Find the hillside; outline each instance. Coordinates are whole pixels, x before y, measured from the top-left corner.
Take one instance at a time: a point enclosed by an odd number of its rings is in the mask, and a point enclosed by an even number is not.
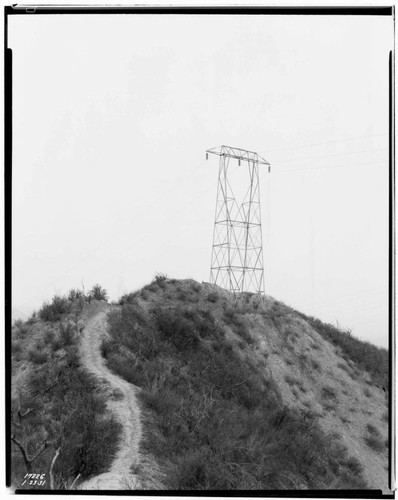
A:
[[[137,292],[122,297],[118,304],[72,297],[63,307],[58,317],[31,318],[26,324],[18,323],[13,329],[13,383],[14,431],[20,442],[30,431],[31,457],[45,441],[49,443],[34,463],[49,473],[56,451],[61,448],[52,470],[54,487],[65,489],[90,487],[89,479],[102,489],[120,488],[120,483],[95,483],[100,476],[106,479],[126,446],[126,423],[138,414],[140,423],[133,426],[140,449],[123,459],[131,462],[129,474],[132,479],[124,488],[163,489],[248,489],[262,490],[285,489],[388,489],[388,469],[387,352],[295,311],[269,297],[261,301],[255,295],[245,294],[236,300],[226,291],[190,280],[170,280],[158,275],[154,282]],[[22,454],[16,443],[13,447],[15,485],[23,471]],[[121,418],[116,404],[128,400],[132,413]],[[90,414],[85,424],[75,424],[83,409]],[[17,416],[20,396],[22,415],[28,409],[35,409],[22,418]]]

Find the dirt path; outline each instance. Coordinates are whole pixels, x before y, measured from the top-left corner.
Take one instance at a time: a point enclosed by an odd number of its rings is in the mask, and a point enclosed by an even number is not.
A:
[[[131,468],[138,467],[140,462],[139,445],[142,434],[139,406],[136,399],[134,386],[110,372],[106,366],[100,350],[101,342],[107,334],[106,328],[107,324],[106,316],[111,307],[105,304],[86,322],[80,346],[81,364],[91,373],[106,384],[112,390],[123,396],[117,400],[108,399],[107,406],[124,428],[120,441],[120,447],[110,470],[82,483],[79,489],[90,490],[113,490],[140,489],[140,482],[137,474],[131,473]]]

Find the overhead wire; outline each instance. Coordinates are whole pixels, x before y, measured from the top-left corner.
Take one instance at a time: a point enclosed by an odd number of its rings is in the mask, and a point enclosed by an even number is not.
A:
[[[370,166],[370,165],[375,166],[379,164],[375,161],[369,162],[361,162],[338,165],[319,166],[313,167],[307,167],[283,170],[275,169],[272,172],[281,173],[296,172],[308,170],[322,170],[334,168],[338,168],[353,167],[365,165]],[[196,175],[201,169],[197,169],[190,172],[176,183],[154,202],[145,208],[145,210],[150,209],[156,206],[173,191],[178,187],[187,179]],[[78,263],[72,266],[56,278],[52,280],[52,285],[78,267],[89,258],[96,253],[100,249],[105,247],[101,244],[96,246],[93,250],[80,259]],[[292,159],[285,161],[278,161],[273,163],[274,166],[280,164],[296,161],[303,161],[307,159],[312,159],[317,157],[306,157],[302,158]],[[354,154],[364,152],[375,151],[377,150],[367,150],[352,152]],[[119,230],[117,234],[120,234],[127,225],[127,223]],[[318,157],[331,156],[335,156],[333,155],[321,155]],[[350,141],[354,139],[346,139]],[[334,143],[338,141],[330,141]],[[144,209],[140,212],[143,213]],[[377,149],[382,150],[383,148]]]
[[[137,247],[137,245],[143,241],[147,238],[148,234],[145,234],[142,238],[130,246],[117,256],[112,258],[108,260],[100,266],[94,269],[93,272],[99,270],[103,268],[113,261],[122,257],[129,251]],[[207,188],[204,190],[182,207],[181,210],[186,208],[199,199],[203,198],[206,193],[209,192]],[[362,163],[342,165],[338,167],[359,165],[370,164],[374,164],[374,162],[362,162]],[[301,169],[292,169],[285,171],[281,172],[289,172],[293,171],[294,172],[300,170],[313,170],[314,168],[310,168],[306,167]],[[240,166],[234,166],[231,173],[233,173]],[[328,168],[330,167],[315,167],[315,169],[323,168]],[[181,234],[180,230],[175,234]],[[337,167],[335,164],[332,168]],[[176,186],[181,183],[179,182]]]
[[[345,138],[334,140],[308,144],[297,144],[292,146],[273,149],[265,151],[259,151],[258,154],[266,154],[271,152],[288,150],[301,148],[312,147],[316,146],[337,143],[346,142],[364,139],[374,137],[388,136],[388,133],[379,133],[370,135],[360,136],[349,138]]]
[[[338,168],[351,167],[364,165],[373,166],[381,164],[375,160],[370,162],[364,162],[350,163],[342,165],[335,165],[311,167],[306,167],[286,170],[282,169],[273,169],[273,173],[280,173],[297,172],[305,170],[323,170],[333,168]],[[201,170],[201,168],[191,171],[167,190],[153,203],[143,208],[142,213],[156,206],[185,181],[189,178],[196,176]],[[372,134],[374,135],[363,136],[309,144],[276,149],[267,151],[269,152],[287,150],[321,145],[335,143],[359,140],[366,138],[384,136],[389,134]],[[273,162],[273,167],[280,164],[289,163],[295,161],[303,161],[311,159],[348,154],[357,154],[382,150],[385,148],[376,148],[378,149],[349,152],[345,152],[322,155],[278,161]],[[101,243],[83,257],[66,271],[51,281],[52,287],[61,279],[69,274],[94,254],[105,246]],[[124,255],[129,251],[134,248],[148,237],[147,232],[142,238],[129,247],[121,254],[116,257],[113,257],[99,267],[93,270],[101,269],[111,262]],[[189,206],[195,201],[209,191],[207,188],[197,196],[188,202],[181,210]],[[127,221],[117,233],[120,234],[127,225]],[[239,167],[235,166],[234,170]]]
[[[135,242],[120,253],[116,256],[112,257],[105,262],[99,266],[91,270],[90,274],[85,276],[86,277],[90,276],[107,266],[114,261],[119,259],[135,248],[147,238],[149,234],[145,234],[143,238]],[[183,234],[188,229],[184,229],[192,226],[192,219],[184,226],[180,226],[178,230],[167,240],[162,242],[162,248],[164,248],[165,243],[169,243],[171,240],[175,239],[175,236]],[[199,195],[185,205],[182,209],[186,208],[192,204],[195,201],[204,197],[204,195],[208,193],[208,189],[202,191]],[[148,254],[146,254],[145,258],[148,258]],[[200,215],[198,221],[201,217]]]
[[[191,171],[176,183],[170,188],[164,191],[164,193],[154,202],[146,206],[135,216],[138,217],[148,211],[148,209],[151,209],[157,206],[161,201],[167,197],[178,187],[186,180],[195,176],[200,172],[201,168]],[[50,286],[53,287],[55,283],[66,276],[71,272],[77,268],[81,266],[82,262],[84,262],[92,256],[99,250],[110,246],[102,243],[98,245],[91,251],[79,260],[80,261],[69,268],[69,269],[61,274],[56,278],[52,280]],[[126,222],[116,235],[121,234],[124,229],[128,226],[128,223]],[[40,293],[42,293],[47,286],[46,286],[41,289]],[[145,235],[145,236],[150,233],[146,233]],[[105,240],[108,241],[109,237]],[[111,238],[113,239],[115,235]]]
[[[85,276],[88,277],[92,275],[94,271],[97,271],[104,268],[110,263],[119,258],[124,256],[127,252],[137,247],[141,243],[148,237],[150,233],[146,232],[139,240],[135,242],[126,249],[122,253],[117,256],[107,260],[106,262],[97,267],[88,275]],[[81,260],[78,264],[70,268],[69,271],[64,273],[54,280],[51,281],[50,287],[46,286],[43,286],[40,292],[42,296],[43,290],[51,287],[55,289],[56,282],[65,276],[78,267],[82,261]],[[200,193],[186,204],[178,209],[179,212],[183,210],[199,199],[203,198],[205,194],[209,192],[208,188],[207,188]],[[169,190],[159,199],[154,203],[151,206],[157,205],[161,199],[165,198],[168,194],[182,183],[184,179],[181,179]],[[100,245],[86,257],[82,260],[87,260],[87,258],[95,253],[95,251],[103,247]],[[191,177],[201,170],[197,169],[192,175],[192,172],[186,175],[185,178]],[[239,167],[235,165],[233,168],[232,172],[236,170]],[[35,296],[39,297],[39,293]],[[170,214],[167,216],[170,217]]]
[[[340,165],[316,166],[318,167],[307,167],[292,169],[282,170],[274,169],[272,173],[284,173],[297,172],[307,170],[326,170],[336,168],[348,168],[366,165],[367,166],[371,166],[369,165],[376,166],[381,165],[381,161],[362,162],[351,163]],[[388,167],[388,165],[385,166]]]
[[[144,234],[142,238],[135,242],[124,250],[124,251],[120,253],[116,256],[109,259],[105,262],[99,266],[93,269],[90,274],[85,276],[87,277],[91,276],[94,272],[102,269],[108,265],[112,262],[122,257],[130,251],[135,248],[141,243],[147,239],[149,232]],[[178,212],[180,212],[191,205],[199,199],[202,199],[206,194],[210,193],[207,187],[203,190],[196,196],[183,206],[178,208]],[[180,228],[176,234],[182,234]],[[167,217],[173,216],[172,214],[168,214]],[[188,224],[192,224],[191,220]],[[234,170],[237,168],[236,166]]]
[[[320,155],[313,156],[299,157],[293,158],[286,160],[275,160],[279,163],[286,163],[297,162],[310,159],[314,159],[330,157],[335,156],[345,156],[355,154],[360,154],[372,152],[383,151],[387,152],[389,148],[382,147],[384,148],[376,148],[367,150],[351,151],[349,152],[343,151],[336,153],[332,153]]]

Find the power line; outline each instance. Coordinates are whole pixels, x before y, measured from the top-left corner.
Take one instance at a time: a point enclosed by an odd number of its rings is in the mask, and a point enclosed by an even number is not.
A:
[[[371,166],[369,165],[376,166],[382,164],[375,161],[371,161],[373,162],[368,162],[352,163],[340,165],[321,166],[313,167],[306,167],[294,169],[282,170],[278,170],[276,167],[273,171],[278,173],[282,173],[295,172],[306,170],[322,170],[336,168],[343,168],[360,166],[364,165]],[[274,162],[273,165],[277,166],[277,162]],[[387,167],[388,169],[388,165],[384,165]]]
[[[57,279],[52,280],[48,287],[43,287],[42,291],[53,286],[61,279],[68,275],[72,271],[80,266],[82,262],[86,261],[91,256],[105,246],[101,244],[79,261],[79,263],[73,266],[67,271],[56,278]],[[149,231],[136,241],[120,254],[116,257],[112,257],[103,264],[93,270],[94,271],[98,271],[115,260],[123,256],[129,251],[135,248],[147,238],[152,233]],[[165,198],[186,179],[198,175],[196,174],[202,170],[202,166],[193,172],[191,172],[175,184],[153,203],[148,208],[152,208]],[[204,190],[186,204],[178,209],[179,212],[191,205],[196,201],[203,198],[205,194],[209,193],[208,187]],[[232,173],[240,167],[236,165],[232,168]],[[121,234],[121,230],[116,234]],[[92,271],[89,275],[90,277],[93,273]],[[140,213],[144,213],[143,209]],[[166,217],[170,217],[169,213]]]
[[[345,155],[343,156],[354,154],[368,153],[370,152],[383,151],[388,152],[388,149],[384,148],[376,148],[374,149],[367,150],[363,150],[348,152],[343,152],[326,154],[314,156],[310,156],[294,158],[280,161],[276,160],[273,161],[273,165],[275,163],[281,164],[279,163],[287,163],[303,161],[309,159],[315,159],[327,157],[338,156]]]
[[[195,176],[203,169],[201,167],[193,171],[191,171],[160,196],[156,201],[145,207],[138,215],[143,214],[148,208],[152,208],[156,206],[186,180]],[[321,170],[331,168],[338,168],[351,167],[365,165],[378,165],[378,162],[363,162],[359,163],[353,163],[341,165],[322,166],[314,167],[308,167],[285,170],[274,169],[274,172],[279,172],[283,173],[296,172],[303,170]],[[75,269],[81,266],[82,262],[84,262],[93,255],[100,249],[104,247],[103,242],[79,260],[79,262],[71,267],[52,281],[49,287],[43,287],[42,291],[56,284],[59,280],[68,275]],[[95,270],[101,269],[111,262],[124,255],[130,250],[134,248],[148,237],[149,233],[146,233],[142,238],[129,247],[121,254],[116,257],[113,257]],[[317,145],[357,140],[364,138],[389,135],[387,134],[375,134],[370,136],[365,136],[313,144]],[[198,199],[204,197],[202,196],[210,191],[207,188],[180,209],[181,210],[189,206]],[[295,161],[295,159],[285,160],[287,161],[275,162],[272,164],[276,165]],[[375,151],[380,149],[352,152],[352,154]],[[127,225],[126,222],[116,235],[120,234]],[[318,158],[316,157],[308,157],[299,159],[301,161],[308,159]],[[237,170],[239,166],[235,164],[231,173]],[[335,154],[324,155],[318,156],[335,156]],[[306,147],[311,145],[304,145],[300,147]],[[293,147],[283,149],[294,149]]]
[[[165,193],[161,196],[154,202],[148,205],[137,214],[137,217],[144,214],[147,210],[155,207],[173,191],[179,186],[187,179],[196,176],[200,171],[202,167],[190,172],[181,179],[170,188],[164,192]],[[79,262],[71,267],[56,278],[51,281],[49,287],[51,287],[57,282],[61,279],[70,274],[70,272],[80,267],[82,263],[92,256],[99,250],[106,247],[111,248],[107,245],[102,243],[97,246],[91,251],[79,260]],[[112,235],[112,240],[116,236],[120,235],[123,231],[128,225],[127,221],[119,230],[116,234]],[[144,240],[148,236],[149,232],[144,234],[144,237],[137,244]],[[48,287],[43,287],[42,292],[43,290]],[[110,240],[108,236],[107,241]]]
[[[281,151],[294,149],[301,148],[310,147],[335,143],[345,142],[358,140],[367,138],[384,136],[388,136],[390,134],[386,133],[379,133],[381,134],[376,134],[349,138],[327,141],[316,143],[300,145],[296,145],[294,146],[275,149],[271,149],[266,151],[260,151],[261,154],[267,154],[276,151]]]
[[[150,233],[149,232],[144,234],[144,236],[125,249],[124,251],[117,256],[107,260],[106,262],[99,266],[94,269],[88,276],[91,276],[94,272],[104,268],[110,263],[117,259],[119,259],[129,252],[131,250],[137,247],[141,243],[148,237]],[[192,199],[186,204],[178,209],[180,212],[191,205],[195,202],[205,197],[205,195],[209,195],[210,193],[209,189],[206,186],[206,189],[202,191],[196,196]],[[173,239],[178,234],[182,234],[180,230],[165,242],[167,243]],[[239,165],[235,165],[232,169],[231,173],[235,172],[239,167]],[[166,217],[170,217],[169,213]],[[188,224],[191,225],[192,221]],[[180,183],[178,183],[174,186],[176,186]]]
[[[92,272],[87,276],[91,276],[95,271],[102,269],[115,260],[119,259],[125,255],[130,251],[135,248],[147,238],[152,232],[148,232],[143,235],[143,237],[136,241],[116,256],[112,257],[99,266],[92,270]],[[192,199],[186,204],[178,209],[180,213],[183,210],[191,205],[199,199],[203,198],[206,195],[210,194],[209,190],[206,186],[206,189],[200,192],[197,196]],[[177,234],[181,234],[180,230],[174,234],[171,239],[166,241],[171,241]],[[192,221],[189,221],[189,225],[191,225]],[[169,213],[166,217],[170,217]]]

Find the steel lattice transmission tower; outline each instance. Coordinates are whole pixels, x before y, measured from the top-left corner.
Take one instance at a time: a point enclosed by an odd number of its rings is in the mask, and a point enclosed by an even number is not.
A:
[[[253,292],[264,295],[264,272],[261,221],[259,172],[259,165],[266,165],[270,173],[270,164],[263,158],[254,152],[226,146],[206,150],[206,160],[209,153],[219,155],[219,171],[211,263],[210,282],[226,289],[233,293],[246,292]],[[232,182],[234,171],[239,174],[238,184]],[[235,196],[234,192],[240,191],[243,187],[245,194]]]

